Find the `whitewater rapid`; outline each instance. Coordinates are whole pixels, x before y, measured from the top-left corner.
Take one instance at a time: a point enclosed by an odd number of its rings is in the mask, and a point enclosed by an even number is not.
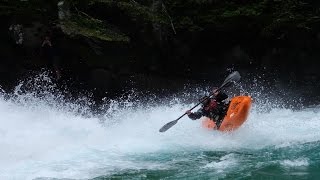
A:
[[[124,103],[120,101],[111,101],[102,116],[84,115],[87,108],[76,103],[67,103],[56,100],[54,95],[38,98],[29,93],[8,98],[2,95],[0,99],[0,179],[11,179],[62,178],[87,179],[122,171],[128,169],[167,169],[174,165],[168,161],[160,159],[176,153],[179,160],[189,157],[179,157],[185,153],[213,151],[237,151],[242,152],[261,149],[272,146],[276,149],[298,144],[309,143],[320,141],[320,108],[306,108],[299,110],[293,110],[285,108],[273,108],[267,111],[261,111],[262,104],[254,104],[248,119],[240,129],[231,133],[212,132],[201,128],[201,122],[191,120],[186,117],[182,118],[176,125],[163,134],[157,131],[166,123],[177,118],[193,105],[181,103],[178,99],[167,104],[151,105],[140,103],[133,103],[126,100],[126,106],[119,106]],[[207,162],[202,168],[210,168],[214,167],[219,170],[237,163],[234,153],[222,157],[220,162]],[[308,159],[301,159],[280,161],[285,165],[308,164]]]

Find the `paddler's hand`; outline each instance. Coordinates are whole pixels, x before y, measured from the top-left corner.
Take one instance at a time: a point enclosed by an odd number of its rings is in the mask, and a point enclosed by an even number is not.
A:
[[[192,112],[189,110],[187,110],[186,113],[188,115],[190,115]]]

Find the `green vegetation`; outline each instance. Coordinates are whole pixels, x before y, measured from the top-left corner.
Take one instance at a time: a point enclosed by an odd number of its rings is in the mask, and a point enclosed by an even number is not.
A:
[[[280,29],[285,30],[288,28],[299,28],[307,30],[312,29],[313,24],[320,21],[318,3],[307,0],[262,0],[239,1],[229,0],[225,1],[219,0],[168,0],[164,1],[158,0],[75,0],[64,0],[67,5],[67,11],[70,11],[70,17],[63,20],[59,20],[59,9],[56,5],[61,1],[55,0],[49,2],[40,0],[28,0],[24,1],[16,0],[8,0],[1,3],[0,8],[0,14],[11,16],[30,21],[39,20],[50,24],[55,23],[61,25],[65,33],[71,36],[77,35],[99,39],[105,41],[114,41],[129,42],[130,39],[129,34],[135,30],[123,25],[121,21],[130,21],[140,29],[149,28],[156,24],[164,28],[171,29],[175,28],[178,31],[188,31],[190,32],[206,30],[208,28],[229,28],[241,26],[251,28],[253,23],[255,28],[259,27],[262,35],[271,35]],[[107,20],[117,18],[118,23],[111,23]],[[246,21],[238,21],[241,19],[246,19]],[[99,9],[99,11],[94,10]]]
[[[107,24],[97,19],[85,17],[78,15],[71,15],[73,16],[69,19],[63,21],[62,20],[60,24],[62,28],[65,33],[72,36],[77,35],[81,35],[90,38],[96,38],[105,41],[120,41],[127,42],[129,41],[129,37],[125,36],[123,33],[112,30],[107,27]]]

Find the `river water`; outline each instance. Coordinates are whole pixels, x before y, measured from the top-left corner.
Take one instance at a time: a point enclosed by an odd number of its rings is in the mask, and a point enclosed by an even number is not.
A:
[[[56,87],[51,86],[40,90],[22,91],[20,83],[13,94],[1,93],[0,102],[0,179],[8,180],[35,179],[172,179],[320,179],[320,107],[316,106],[293,109],[282,106],[266,106],[267,101],[256,98],[248,118],[241,128],[234,132],[226,133],[202,129],[200,121],[191,121],[186,116],[164,134],[157,131],[166,123],[177,118],[195,104],[186,103],[180,98],[176,97],[161,103],[144,103],[137,98],[133,100],[128,99],[110,100],[104,105],[105,111],[99,115],[94,115],[87,106],[91,102],[85,98],[75,101],[67,101],[51,91]]]

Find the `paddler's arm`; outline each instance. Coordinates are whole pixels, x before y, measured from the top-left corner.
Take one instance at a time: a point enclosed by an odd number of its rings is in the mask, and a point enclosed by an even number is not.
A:
[[[193,120],[196,120],[202,117],[203,115],[202,108],[200,109],[196,112],[193,113],[189,110],[186,112],[189,118]]]

